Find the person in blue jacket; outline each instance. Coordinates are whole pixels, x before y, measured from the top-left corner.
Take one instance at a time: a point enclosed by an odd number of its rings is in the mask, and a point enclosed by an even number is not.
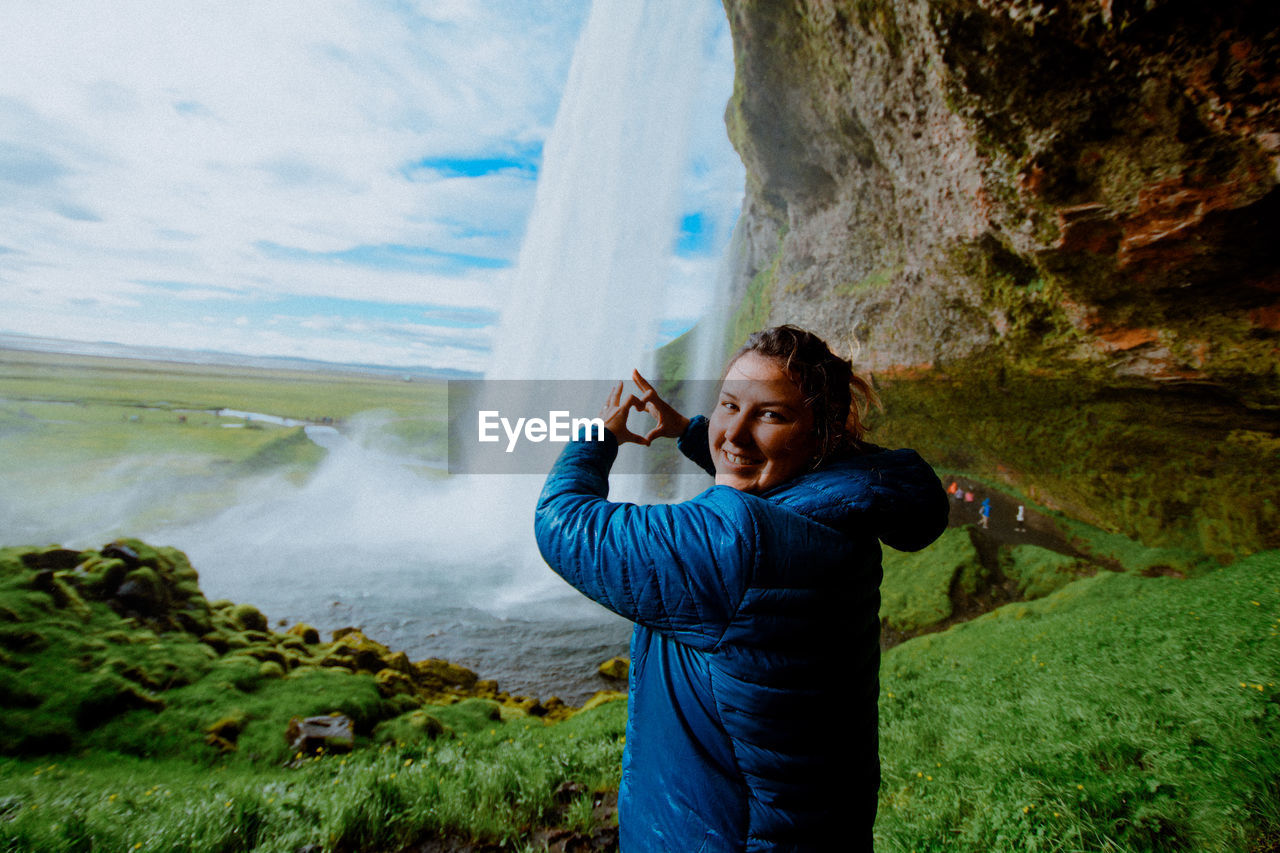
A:
[[[585,595],[636,623],[631,644],[628,721],[619,798],[620,843],[623,851],[804,851],[871,850],[879,780],[877,721],[881,544],[912,551],[930,544],[946,527],[950,501],[932,469],[912,450],[886,450],[864,441],[863,414],[872,389],[817,336],[790,325],[757,332],[729,362],[712,416],[687,419],[662,400],[638,372],[632,376],[641,394],[622,397],[622,383],[615,387],[602,413],[608,428],[603,441],[576,440],[568,444],[550,473],[537,505],[535,529],[540,549],[549,566]],[[686,503],[644,505],[608,501],[608,476],[620,442],[646,443],[675,436],[683,453],[715,477],[715,485]],[[644,436],[629,431],[626,418],[632,411],[647,411],[658,423]]]

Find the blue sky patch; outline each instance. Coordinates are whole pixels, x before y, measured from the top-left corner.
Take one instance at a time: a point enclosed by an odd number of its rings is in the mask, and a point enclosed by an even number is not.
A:
[[[683,256],[705,255],[715,248],[713,244],[714,230],[708,217],[702,211],[686,214],[682,219],[676,246],[676,253]]]
[[[420,173],[427,172],[446,178],[467,177],[471,178],[506,172],[516,172],[529,179],[536,179],[541,163],[541,144],[529,146],[512,154],[475,157],[457,156],[444,156],[426,157],[408,164],[402,169],[402,173],[412,180]]]
[[[396,244],[361,245],[337,251],[319,252],[278,244],[271,241],[258,241],[254,246],[269,257],[282,260],[345,264],[384,271],[453,274],[472,269],[502,269],[510,266],[511,262],[506,259],[442,251],[427,247]]]

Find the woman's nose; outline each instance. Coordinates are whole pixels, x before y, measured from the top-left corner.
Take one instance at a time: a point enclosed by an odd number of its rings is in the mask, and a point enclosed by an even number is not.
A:
[[[741,447],[748,445],[751,441],[747,418],[743,412],[737,412],[725,426],[725,438],[736,446]]]

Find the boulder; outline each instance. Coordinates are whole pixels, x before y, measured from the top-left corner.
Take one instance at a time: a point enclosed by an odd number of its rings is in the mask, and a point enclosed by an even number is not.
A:
[[[320,643],[320,636],[318,630],[311,626],[305,623],[298,623],[291,626],[286,632],[287,635],[299,637],[305,643],[309,645],[316,645]]]
[[[375,679],[379,691],[381,695],[388,698],[397,695],[414,696],[417,691],[413,680],[406,674],[398,670],[390,668],[385,668],[375,673]]]
[[[462,691],[477,692],[480,686],[477,674],[469,669],[442,659],[427,659],[413,663],[414,680],[424,688],[437,691]],[[493,687],[496,694],[496,682]]]
[[[598,668],[599,674],[605,677],[618,680],[624,680],[628,678],[629,670],[629,659],[622,657],[614,657],[600,664]]]
[[[267,618],[255,606],[248,604],[241,604],[232,606],[229,614],[231,621],[241,630],[266,632],[268,628]]]
[[[322,751],[330,753],[351,751],[354,745],[354,727],[351,718],[336,713],[328,716],[295,717],[291,719],[285,736],[291,750],[296,753],[312,754]]]
[[[388,647],[369,638],[358,629],[343,629],[339,632],[335,632],[334,644],[328,656],[346,660],[354,669],[374,673],[387,667],[387,663],[392,654]]]

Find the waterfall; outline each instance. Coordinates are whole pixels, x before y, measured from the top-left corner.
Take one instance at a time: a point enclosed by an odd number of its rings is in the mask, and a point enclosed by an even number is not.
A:
[[[685,166],[688,132],[708,32],[713,22],[709,3],[676,0],[646,0],[642,2],[595,2],[576,49],[557,118],[547,141],[535,199],[487,377],[509,379],[592,379],[629,377],[632,367],[644,367],[657,341],[667,270],[679,218],[679,182]]]
[[[312,478],[300,487],[275,477],[251,484],[231,511],[149,537],[187,549],[212,596],[257,603],[272,615],[309,621],[326,631],[350,623],[415,656],[444,656],[472,666],[508,688],[538,692],[592,676],[595,664],[624,647],[627,625],[575,593],[542,563],[533,540],[532,511],[544,475],[508,476],[477,474],[426,480],[397,460],[371,453],[358,441],[333,436],[328,457]],[[557,118],[544,148],[538,187],[486,380],[564,380],[626,378],[633,367],[646,368],[656,344],[681,210],[681,183],[688,166],[688,132],[715,22],[711,2],[688,3],[679,0],[596,1],[580,37]]]

